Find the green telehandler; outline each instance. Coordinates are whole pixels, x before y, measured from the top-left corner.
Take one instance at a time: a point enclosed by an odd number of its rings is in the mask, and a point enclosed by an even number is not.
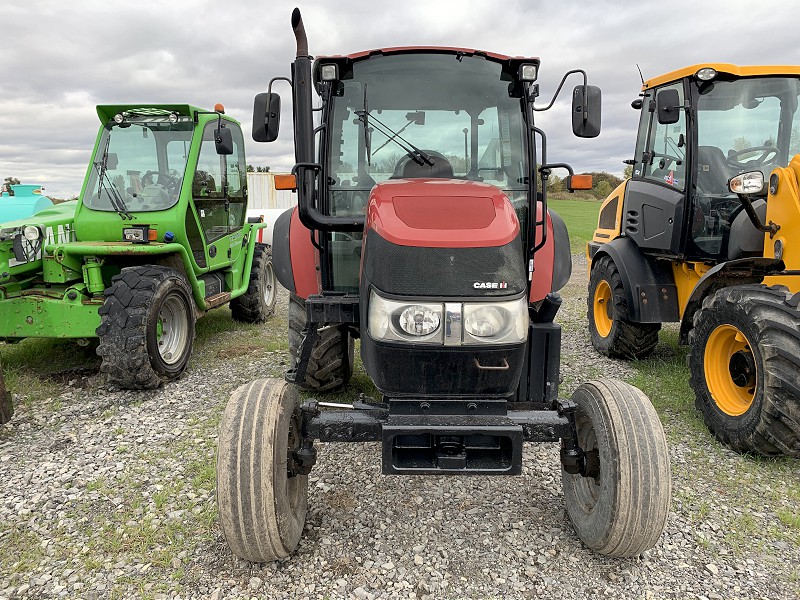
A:
[[[257,232],[267,224],[246,222],[247,180],[243,137],[238,122],[225,115],[221,104],[213,112],[184,104],[154,105],[103,105],[96,107],[101,125],[79,199],[0,226],[0,338],[10,342],[31,337],[97,339],[102,372],[123,389],[154,388],[183,374],[191,354],[196,319],[211,309],[230,303],[233,318],[246,322],[262,322],[274,312],[276,293],[270,246],[257,243]]]

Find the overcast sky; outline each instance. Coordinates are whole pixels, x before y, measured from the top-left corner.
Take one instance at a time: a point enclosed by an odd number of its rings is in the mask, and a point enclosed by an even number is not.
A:
[[[47,194],[63,198],[79,193],[99,124],[94,106],[101,103],[176,102],[211,108],[219,101],[244,125],[249,163],[287,171],[294,162],[290,113],[285,112],[280,140],[268,145],[249,141],[253,95],[264,90],[270,77],[287,74],[296,49],[289,18],[294,5],[302,9],[311,55],[344,54],[371,48],[410,45],[460,46],[542,58],[539,82],[543,99],[548,101],[565,70],[583,67],[603,92],[603,128],[599,138],[584,140],[572,137],[567,106],[570,94],[537,122],[548,134],[549,160],[572,163],[577,172],[599,170],[622,174],[622,159],[631,157],[638,114],[629,107],[641,87],[637,62],[647,78],[690,64],[715,61],[739,64],[800,64],[797,28],[786,2],[671,0],[666,2],[521,0],[406,0],[402,2],[249,0],[138,0],[132,3],[85,0],[3,0],[0,22],[0,180],[11,175],[27,183],[44,184]],[[287,84],[281,86],[285,110],[291,106]]]

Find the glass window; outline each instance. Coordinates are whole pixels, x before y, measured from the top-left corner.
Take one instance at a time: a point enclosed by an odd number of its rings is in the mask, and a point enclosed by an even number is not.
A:
[[[218,126],[217,121],[212,121],[205,126],[201,147],[192,187],[192,194],[206,240],[211,243],[225,235],[241,228],[245,219],[246,181],[246,167],[242,134],[238,127],[231,127],[234,149],[231,155],[217,155],[214,139],[214,131]]]
[[[685,113],[684,109],[679,109],[679,121],[673,124],[660,124],[654,112],[652,119],[642,172],[642,176],[647,179],[654,180],[681,191],[685,189],[686,159],[686,140]],[[682,82],[657,89],[656,94],[662,90],[674,89],[678,91],[680,104],[684,105],[684,96]]]

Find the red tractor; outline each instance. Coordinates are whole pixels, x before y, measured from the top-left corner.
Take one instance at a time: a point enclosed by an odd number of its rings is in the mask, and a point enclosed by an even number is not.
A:
[[[274,226],[273,261],[278,280],[289,290],[289,343],[293,364],[284,381],[259,380],[239,388],[231,396],[220,427],[217,467],[219,523],[234,554],[257,563],[287,556],[298,546],[307,507],[307,477],[316,460],[314,441],[381,442],[383,474],[517,475],[522,472],[522,446],[527,441],[560,441],[565,503],[578,535],[590,548],[616,557],[638,555],[655,544],[665,525],[671,499],[669,453],[657,413],[639,389],[613,379],[583,383],[569,400],[559,398],[560,327],[554,322],[561,300],[556,292],[568,282],[572,265],[565,222],[547,208],[546,180],[554,168],[566,169],[571,190],[592,184],[563,163],[549,163],[545,134],[533,124],[535,112],[552,106],[568,75],[583,74],[583,84],[573,89],[572,130],[580,137],[593,137],[600,133],[600,89],[587,85],[584,71],[569,71],[547,107],[534,106],[540,60],[458,48],[405,47],[318,58],[313,64],[299,12],[291,20],[297,41],[291,79],[274,78],[268,92],[255,97],[253,139],[272,142],[279,133],[280,99],[271,87],[276,79],[290,81],[293,95],[296,164],[288,184],[297,190],[299,206],[283,215]],[[353,372],[355,338],[360,339],[360,354],[366,371],[383,397],[349,404],[299,400],[298,389],[322,392],[346,385]],[[313,108],[313,92],[319,96],[319,108]]]

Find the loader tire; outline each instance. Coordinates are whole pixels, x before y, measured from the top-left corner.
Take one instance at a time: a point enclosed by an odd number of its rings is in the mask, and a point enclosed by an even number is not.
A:
[[[292,453],[300,447],[300,426],[297,409],[299,402],[297,389],[283,381],[272,379],[261,379],[239,387],[231,395],[221,420],[217,453],[217,499],[220,527],[229,546],[235,555],[252,562],[267,562],[288,556],[298,545],[303,530],[307,509],[308,475],[292,474],[287,467],[292,461]]]
[[[102,359],[101,370],[111,382],[125,389],[151,389],[179,377],[186,369],[191,352],[195,333],[195,308],[192,293],[183,275],[174,269],[153,265],[123,268],[113,279],[111,286],[104,291],[105,301],[98,311],[102,321],[96,332],[99,338],[97,353]]]
[[[313,348],[303,382],[298,384],[304,390],[320,392],[335,390],[347,384],[352,377],[354,362],[354,340],[345,328],[330,327],[319,330],[320,336]],[[290,294],[288,315],[289,319],[288,331],[289,339],[289,349],[293,364],[300,351],[303,338],[302,332],[306,324],[307,318],[304,300],[294,294]]]
[[[603,256],[592,266],[588,290],[588,318],[591,341],[595,349],[603,355],[616,358],[637,359],[645,357],[653,351],[658,341],[658,333],[661,328],[661,323],[635,323],[624,318],[628,313],[628,307],[621,276],[613,260],[608,256]]]
[[[696,397],[696,405],[711,433],[719,440],[738,452],[772,456],[777,455],[800,456],[800,294],[791,295],[784,286],[742,285],[721,289],[705,298],[701,309],[695,313],[689,340],[690,348],[689,363],[691,374],[690,382]]]
[[[585,383],[578,387],[571,399],[578,405],[575,417],[579,445],[591,458],[592,472],[587,476],[568,473],[562,469],[562,481],[567,511],[578,536],[590,548],[602,554],[620,557],[638,556],[655,545],[664,530],[671,502],[671,472],[666,438],[659,417],[649,400],[639,389],[618,380],[603,379]]]
[[[238,321],[248,323],[261,323],[265,321],[274,313],[277,296],[276,280],[273,268],[271,246],[264,244],[256,244],[252,264],[248,289],[243,295],[231,300],[230,305],[232,317]]]

